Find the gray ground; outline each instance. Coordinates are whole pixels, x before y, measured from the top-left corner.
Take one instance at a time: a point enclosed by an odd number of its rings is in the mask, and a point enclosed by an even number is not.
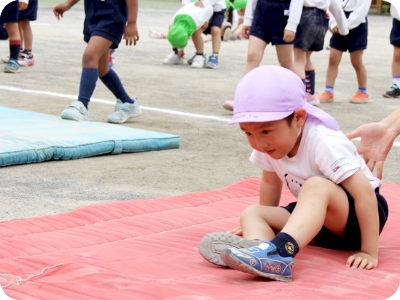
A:
[[[115,68],[130,95],[137,96],[144,111],[142,116],[121,126],[126,126],[181,135],[181,149],[165,151],[104,156],[70,161],[55,161],[33,164],[4,167],[0,169],[0,197],[2,205],[0,220],[6,220],[51,214],[68,211],[77,207],[97,202],[161,197],[201,191],[219,189],[242,179],[260,175],[260,171],[248,161],[250,150],[244,135],[236,126],[227,126],[231,114],[221,107],[222,102],[233,97],[235,87],[242,75],[246,59],[247,41],[223,42],[220,54],[220,68],[216,70],[195,70],[187,66],[165,66],[160,63],[171,50],[167,40],[150,39],[148,30],[153,29],[165,32],[175,9],[149,9],[141,8],[139,14],[140,41],[136,47],[126,47],[123,43],[115,54]],[[41,6],[39,13],[39,20],[33,23],[36,66],[29,68],[23,68],[19,74],[0,74],[0,105],[25,110],[57,115],[73,101],[77,95],[81,69],[80,63],[85,44],[82,40],[83,11],[79,6],[66,13],[64,19],[57,22],[49,6]],[[388,16],[369,15],[369,47],[364,56],[369,78],[370,102],[365,105],[352,105],[347,101],[357,89],[355,73],[351,65],[348,53],[344,54],[335,88],[336,102],[320,106],[338,119],[344,133],[363,123],[379,120],[399,106],[400,100],[382,98],[381,93],[391,84],[391,67],[392,49],[388,39],[392,19]],[[99,82],[93,98],[108,100],[109,104],[92,101],[90,107],[91,121],[106,122],[107,115],[113,110],[113,98],[109,91]],[[399,183],[399,150],[396,146],[391,152],[385,166],[384,181]],[[317,90],[323,92],[329,50],[313,54],[317,75]],[[277,64],[275,48],[267,46],[263,64]],[[0,41],[1,55],[7,54],[8,46],[7,41]],[[195,50],[190,42],[185,52],[188,58]],[[206,42],[205,49],[208,55],[211,50],[211,44]],[[18,91],[10,91],[12,86]]]

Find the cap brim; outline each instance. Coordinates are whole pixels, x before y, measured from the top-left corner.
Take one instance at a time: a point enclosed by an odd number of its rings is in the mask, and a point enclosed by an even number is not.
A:
[[[275,121],[283,119],[293,113],[294,112],[237,112],[239,113],[235,113],[229,123],[229,125],[235,124],[238,123],[249,123],[264,122],[268,122]]]

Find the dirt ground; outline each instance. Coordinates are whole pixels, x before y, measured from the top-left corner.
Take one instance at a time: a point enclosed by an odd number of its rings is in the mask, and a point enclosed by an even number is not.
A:
[[[123,43],[115,53],[115,68],[130,95],[138,97],[143,110],[142,116],[120,126],[125,126],[181,135],[181,145],[179,149],[153,152],[111,155],[68,161],[53,161],[41,163],[4,167],[0,169],[0,197],[2,204],[0,220],[7,220],[60,213],[88,204],[118,200],[147,199],[223,188],[244,178],[259,176],[261,172],[248,161],[251,150],[243,133],[235,126],[226,125],[232,114],[221,107],[223,101],[233,98],[235,87],[242,75],[246,59],[247,41],[223,42],[220,53],[220,68],[215,70],[204,69],[196,70],[187,65],[179,66],[164,66],[161,62],[171,50],[167,40],[153,39],[148,36],[149,30],[166,31],[174,10],[141,8],[139,12],[140,41],[136,47],[126,47]],[[75,99],[78,92],[81,69],[81,59],[85,44],[82,39],[83,11],[79,6],[66,13],[60,22],[52,15],[51,6],[42,6],[39,11],[39,20],[32,23],[34,34],[35,67],[23,68],[19,74],[7,74],[0,72],[0,105],[13,108],[57,115]],[[363,123],[380,120],[400,105],[400,99],[384,99],[380,94],[391,84],[391,68],[392,48],[388,41],[392,18],[370,14],[369,19],[369,47],[364,56],[369,78],[368,86],[371,98],[367,105],[352,105],[347,101],[357,89],[356,77],[347,52],[344,54],[335,88],[335,102],[319,106],[337,118],[344,133]],[[106,122],[108,114],[113,110],[114,99],[110,92],[99,81],[90,106],[90,121]],[[384,181],[399,183],[399,148],[394,146],[385,165]],[[317,74],[317,90],[323,92],[329,50],[312,54]],[[275,48],[267,46],[263,64],[277,64]],[[0,41],[0,54],[7,55],[8,47],[7,41]],[[186,56],[190,57],[195,50],[190,42],[186,50]],[[205,52],[210,55],[211,43],[205,43]],[[100,102],[96,99],[103,99],[109,102]]]

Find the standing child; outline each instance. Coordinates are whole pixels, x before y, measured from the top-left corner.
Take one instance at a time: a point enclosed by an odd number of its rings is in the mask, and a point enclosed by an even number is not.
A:
[[[248,0],[245,12],[243,29],[242,33],[245,38],[249,38],[246,67],[245,65],[244,75],[253,69],[258,67],[263,59],[266,46],[270,43],[272,46],[276,46],[276,50],[278,61],[281,66],[290,70],[294,71],[293,56],[293,45],[297,27],[302,13],[303,0],[283,0],[279,1],[273,0]],[[233,101],[229,100],[223,103],[224,108],[231,111],[233,110]]]
[[[184,60],[184,50],[190,37],[198,30],[201,34],[208,26],[208,22],[213,14],[213,8],[208,1],[196,1],[182,6],[175,14],[172,19],[171,26],[167,34],[167,38],[174,50],[163,60],[163,64],[183,64]]]
[[[26,10],[21,11],[19,15],[19,27],[22,44],[21,53],[19,63],[23,66],[34,66],[34,58],[32,50],[33,48],[33,33],[30,24],[31,21],[35,21],[37,19],[38,5],[38,0],[29,0],[29,4]]]
[[[9,37],[9,56],[5,59],[1,59],[7,64],[4,68],[4,73],[15,73],[19,71],[19,67],[18,60],[20,52],[21,46],[21,39],[18,25],[19,11],[25,10],[28,5],[28,0],[23,0],[17,1],[18,0],[10,2],[8,5],[6,5],[1,13],[0,19],[0,23],[4,23]]]
[[[400,15],[397,9],[392,5],[391,6],[390,11],[393,18],[391,31],[390,36],[390,42],[393,47],[392,70],[392,84],[388,90],[382,94],[387,98],[396,98],[400,96]]]
[[[299,25],[298,24],[294,45],[294,67],[295,71],[305,83],[306,91],[306,98],[307,102],[313,105],[319,105],[319,100],[317,95],[315,92],[315,69],[311,59],[311,54],[315,51],[319,51],[323,50],[324,46],[325,35],[328,29],[329,19],[328,9],[332,14],[337,22],[340,35],[347,35],[349,31],[346,16],[345,16],[339,0],[320,1],[310,0],[304,0],[303,9]]]
[[[334,101],[334,86],[343,52],[349,51],[352,65],[356,72],[358,85],[358,91],[352,97],[349,102],[356,104],[366,103],[369,99],[369,95],[367,89],[367,71],[362,59],[364,51],[367,47],[368,29],[367,16],[371,4],[371,0],[342,0],[342,6],[348,21],[349,34],[346,36],[342,36],[337,32],[334,31],[330,41],[330,53],[328,69],[327,70],[325,91],[319,97],[320,101],[325,103]],[[335,29],[335,20],[332,18],[330,22],[330,27]]]
[[[221,45],[221,27],[224,19],[224,15],[226,10],[225,0],[200,0],[209,4],[213,7],[213,15],[209,21],[208,26],[203,32],[197,31],[192,35],[192,38],[196,51],[195,55],[187,61],[191,66],[193,68],[204,68],[215,69],[219,67],[219,53]],[[211,34],[212,38],[212,54],[206,61],[206,57],[204,54],[204,41],[201,33],[207,34],[205,35]],[[187,5],[191,0],[182,0],[182,5]]]
[[[117,49],[122,37],[126,40],[126,45],[135,45],[139,38],[138,29],[136,24],[138,8],[138,0],[114,1],[90,0],[84,0],[85,11],[84,32],[84,41],[88,43],[84,52],[82,62],[82,70],[78,100],[73,102],[69,107],[62,112],[61,118],[78,121],[88,121],[88,106],[92,95],[94,91],[98,77],[114,95],[117,99],[114,113],[108,116],[108,122],[113,123],[123,123],[132,117],[136,117],[141,114],[141,109],[137,103],[137,99],[129,97],[122,84],[118,76],[113,70],[109,68],[108,62],[110,49]],[[67,0],[66,2],[57,5],[52,9],[58,20],[63,16],[64,12],[71,8],[80,0]]]
[[[230,124],[239,124],[253,150],[250,161],[262,169],[259,204],[250,206],[243,211],[240,219],[243,238],[247,240],[256,240],[260,245],[248,248],[240,248],[231,243],[217,241],[219,235],[211,233],[200,243],[225,245],[219,260],[224,264],[240,271],[275,280],[286,281],[291,280],[294,257],[311,242],[321,247],[356,251],[347,259],[346,266],[363,269],[372,269],[377,267],[378,263],[379,236],[386,222],[388,215],[387,202],[379,192],[380,182],[371,172],[362,157],[357,153],[355,145],[339,130],[339,125],[330,115],[306,102],[305,97],[304,84],[296,74],[279,66],[262,66],[246,74],[236,88],[234,114]],[[298,200],[284,207],[279,206],[283,183]],[[207,253],[212,253],[214,248],[209,248]]]

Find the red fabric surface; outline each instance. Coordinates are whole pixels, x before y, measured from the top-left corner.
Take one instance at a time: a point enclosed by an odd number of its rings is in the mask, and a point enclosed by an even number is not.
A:
[[[399,269],[400,227],[396,226],[400,220],[400,205],[396,196],[400,191],[400,185],[384,183],[381,192],[388,199],[390,210],[389,220],[380,238],[379,268],[370,271],[353,269],[344,266],[349,252],[307,247],[296,257],[292,283],[268,281],[233,270],[217,267],[203,260],[197,249],[198,243],[203,235],[212,231],[228,230],[238,225],[239,215],[243,208],[257,201],[259,179],[250,178],[221,190],[156,199],[114,202],[87,206],[62,214],[0,223],[0,282],[6,294],[17,300],[103,300],[145,299],[185,300],[286,299],[385,299],[393,295],[399,286],[400,278]],[[12,274],[23,279],[22,283],[3,287],[16,278],[3,274]],[[284,191],[283,203],[294,201],[288,191]],[[45,270],[43,274],[24,280],[30,276],[40,274],[44,269],[61,263],[61,266]]]

